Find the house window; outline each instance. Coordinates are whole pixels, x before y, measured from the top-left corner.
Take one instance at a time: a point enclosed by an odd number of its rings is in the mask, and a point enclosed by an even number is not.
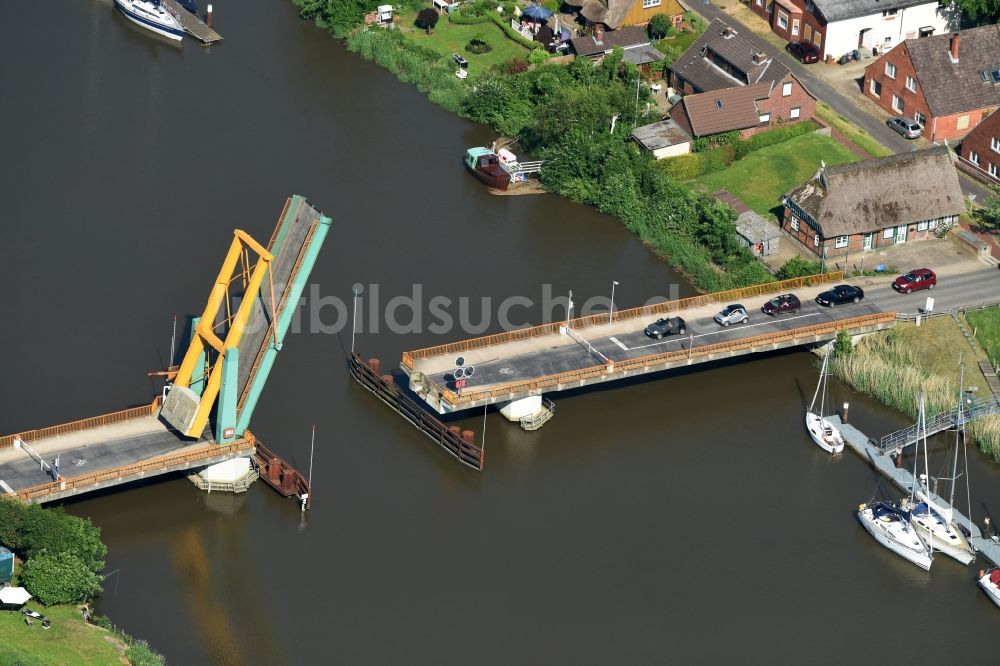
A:
[[[799,231],[800,227],[799,220],[794,214],[791,217],[790,227],[794,231]]]
[[[899,113],[903,113],[904,107],[903,100],[899,97],[893,94],[892,99],[892,109]]]
[[[820,32],[816,31],[813,36],[813,42],[817,49],[821,47],[823,39],[823,35]]]
[[[763,0],[756,0],[756,3],[754,3],[758,6],[763,6]]]
[[[919,231],[926,231],[928,228],[928,221],[922,221],[917,223],[916,230]]]
[[[836,236],[835,247],[838,248],[843,248],[848,246],[849,240],[849,236]]]
[[[991,163],[988,170],[989,174],[995,178],[1000,178],[1000,175],[998,175],[998,163]]]
[[[800,118],[800,107],[792,107],[794,108],[790,109],[790,113],[789,117],[792,119],[796,119]]]
[[[911,76],[906,76],[905,86],[909,91],[914,92],[916,91],[916,83],[915,78]]]
[[[964,115],[958,117],[956,124],[956,129],[961,130],[968,129],[969,125],[970,119],[969,115]]]
[[[784,82],[782,88],[782,96],[791,96],[792,92],[792,82]]]
[[[646,9],[659,6],[661,4],[661,0],[643,0],[643,8]]]
[[[890,227],[883,230],[883,239],[890,240],[894,238],[895,234],[895,227]]]
[[[880,97],[882,87],[880,82],[874,79],[871,79],[870,86],[870,91],[872,95],[876,97]]]
[[[818,247],[820,244],[820,238],[818,234],[814,234],[813,243],[814,241],[814,247]]]
[[[793,19],[792,23],[792,27],[791,34],[796,37],[799,33],[800,21],[797,19]]]
[[[892,63],[886,61],[885,70],[885,74],[891,78],[895,80],[897,70],[896,66]]]
[[[759,121],[762,125],[763,124],[769,123],[770,117],[770,113],[763,113],[759,115]]]
[[[778,26],[783,30],[787,30],[788,26],[788,15],[783,12],[779,10],[778,15]]]
[[[970,150],[969,155],[969,161],[978,166],[980,162],[979,154],[974,151]]]
[[[991,149],[996,152],[1000,153],[1000,138],[996,137],[992,137],[991,142]]]
[[[923,114],[919,112],[915,112],[914,116],[914,120],[922,127],[926,125],[926,118]]]
[[[929,221],[929,228],[932,230],[936,228],[938,224],[938,223],[937,219],[933,219]]]
[[[889,10],[885,10],[882,12],[882,16],[885,17],[892,17],[898,14],[898,9],[891,9]]]

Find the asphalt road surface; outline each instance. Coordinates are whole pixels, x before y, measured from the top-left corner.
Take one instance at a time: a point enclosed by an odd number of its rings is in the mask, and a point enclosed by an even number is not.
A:
[[[801,312],[771,317],[748,305],[749,323],[723,327],[715,322],[712,315],[686,320],[687,335],[674,335],[655,341],[641,330],[609,337],[589,338],[586,329],[580,330],[577,344],[557,346],[507,358],[476,362],[476,373],[467,383],[466,390],[489,385],[529,380],[548,375],[600,365],[607,359],[620,361],[641,356],[714,344],[882,312],[918,313],[926,305],[928,296],[934,297],[934,310],[945,310],[1000,298],[1000,271],[992,268],[943,278],[935,289],[906,295],[895,292],[890,285],[866,286],[864,279],[852,281],[865,289],[865,297],[860,303],[840,305],[831,308],[818,306],[813,299],[803,299]],[[434,382],[453,388],[453,376],[447,372],[430,375]],[[719,303],[719,311],[727,304]],[[653,321],[652,316],[643,326]]]

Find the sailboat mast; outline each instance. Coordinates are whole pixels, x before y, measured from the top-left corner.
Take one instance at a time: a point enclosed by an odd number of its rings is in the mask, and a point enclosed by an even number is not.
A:
[[[821,388],[825,385],[824,380],[825,375],[829,358],[829,351],[823,358],[823,363],[821,367],[820,377],[811,403],[808,412],[814,412],[815,404]],[[825,389],[823,397],[825,401]]]
[[[927,433],[924,395],[921,393],[921,407],[920,411],[921,427],[923,434],[923,443],[925,467],[924,484],[924,489],[928,504],[928,511],[930,514],[931,496],[930,498],[929,475],[928,455],[927,446]],[[933,555],[933,535],[929,524],[927,530],[927,543],[932,557]]]
[[[951,487],[949,503],[949,512],[948,519],[951,520],[954,503],[955,489],[957,482],[957,468],[960,440],[964,426],[964,405],[963,401],[964,389],[964,364],[960,353],[960,383],[957,407],[958,412],[956,419],[956,439],[952,470],[951,475]]]
[[[919,481],[918,474],[918,469],[920,442],[921,432],[923,427],[924,415],[924,396],[922,392],[919,398],[918,405],[917,440],[915,443],[915,448],[913,478],[913,482],[911,485],[911,494],[910,499],[911,509],[915,505],[916,497],[915,499],[917,485]]]

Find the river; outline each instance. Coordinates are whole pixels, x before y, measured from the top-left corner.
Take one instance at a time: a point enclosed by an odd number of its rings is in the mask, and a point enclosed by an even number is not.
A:
[[[774,354],[610,389],[555,396],[558,414],[541,431],[527,434],[492,411],[486,418],[487,469],[482,475],[463,469],[349,380],[344,359],[351,342],[343,310],[330,306],[316,316],[340,333],[301,332],[288,338],[252,421],[255,434],[302,469],[308,467],[310,426],[317,425],[314,507],[307,515],[260,483],[243,496],[204,495],[181,477],[68,502],[67,511],[94,519],[109,546],[108,576],[98,610],[178,664],[383,663],[714,663],[731,660],[783,663],[996,663],[998,611],[974,584],[973,572],[942,556],[929,575],[878,546],[855,521],[852,510],[872,495],[879,477],[852,453],[831,461],[810,443],[800,422],[817,377],[813,356],[803,351]],[[160,387],[145,374],[166,365],[173,317],[200,312],[235,227],[266,241],[287,194],[302,193],[335,221],[307,291],[314,305],[334,299],[350,304],[352,284],[365,285],[361,306],[413,292],[489,302],[491,317],[506,297],[525,296],[535,304],[515,311],[521,324],[564,310],[543,306],[543,293],[606,299],[615,280],[617,307],[638,306],[655,294],[688,296],[693,291],[612,218],[553,196],[493,197],[459,166],[465,147],[491,141],[492,133],[437,109],[418,91],[349,52],[282,1],[215,4],[215,25],[226,41],[208,50],[187,39],[180,48],[148,35],[118,16],[108,0],[82,0],[51,8],[44,21],[32,3],[10,4],[0,67],[3,90],[0,177],[5,314],[0,333],[0,431],[9,432],[91,416],[145,401]],[[383,323],[376,333],[364,313],[355,344],[362,353],[395,368],[402,351],[466,337],[460,330],[395,334]],[[852,422],[874,436],[905,425],[900,415],[836,386],[834,404],[850,399]],[[970,461],[975,515],[1000,504],[1000,469],[974,452]],[[481,434],[482,414],[460,422]]]

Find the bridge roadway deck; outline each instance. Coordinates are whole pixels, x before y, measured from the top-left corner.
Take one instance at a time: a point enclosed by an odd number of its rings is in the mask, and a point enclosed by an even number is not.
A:
[[[51,465],[58,454],[60,461],[59,471],[64,481],[95,472],[147,461],[163,455],[197,448],[212,440],[209,430],[197,441],[181,437],[177,432],[169,429],[154,414],[119,423],[31,441],[27,444]],[[23,449],[12,447],[0,448],[0,478],[11,490],[18,491],[54,480],[48,471],[42,471],[40,464]]]
[[[412,369],[403,364],[404,372],[421,372],[433,387],[420,396],[441,414],[542,392],[536,391],[494,399],[462,401],[462,396],[561,373],[579,371],[610,362],[615,363],[659,353],[702,347],[874,314],[898,311],[915,312],[926,303],[926,296],[934,295],[937,310],[966,305],[984,297],[976,285],[995,282],[996,270],[983,269],[964,275],[957,275],[934,291],[904,295],[893,292],[887,278],[851,280],[865,289],[866,297],[859,303],[826,308],[815,304],[815,296],[830,287],[832,283],[794,289],[802,304],[801,312],[773,317],[761,313],[761,305],[777,294],[771,293],[745,298],[740,301],[748,310],[749,323],[722,327],[712,318],[726,303],[717,302],[669,313],[683,317],[687,323],[687,335],[654,340],[645,335],[643,329],[659,315],[639,317],[578,329],[579,337],[554,333],[467,350],[414,358]],[[475,373],[458,395],[460,404],[448,404],[436,397],[443,391],[456,391],[452,374],[458,354],[475,367]]]

